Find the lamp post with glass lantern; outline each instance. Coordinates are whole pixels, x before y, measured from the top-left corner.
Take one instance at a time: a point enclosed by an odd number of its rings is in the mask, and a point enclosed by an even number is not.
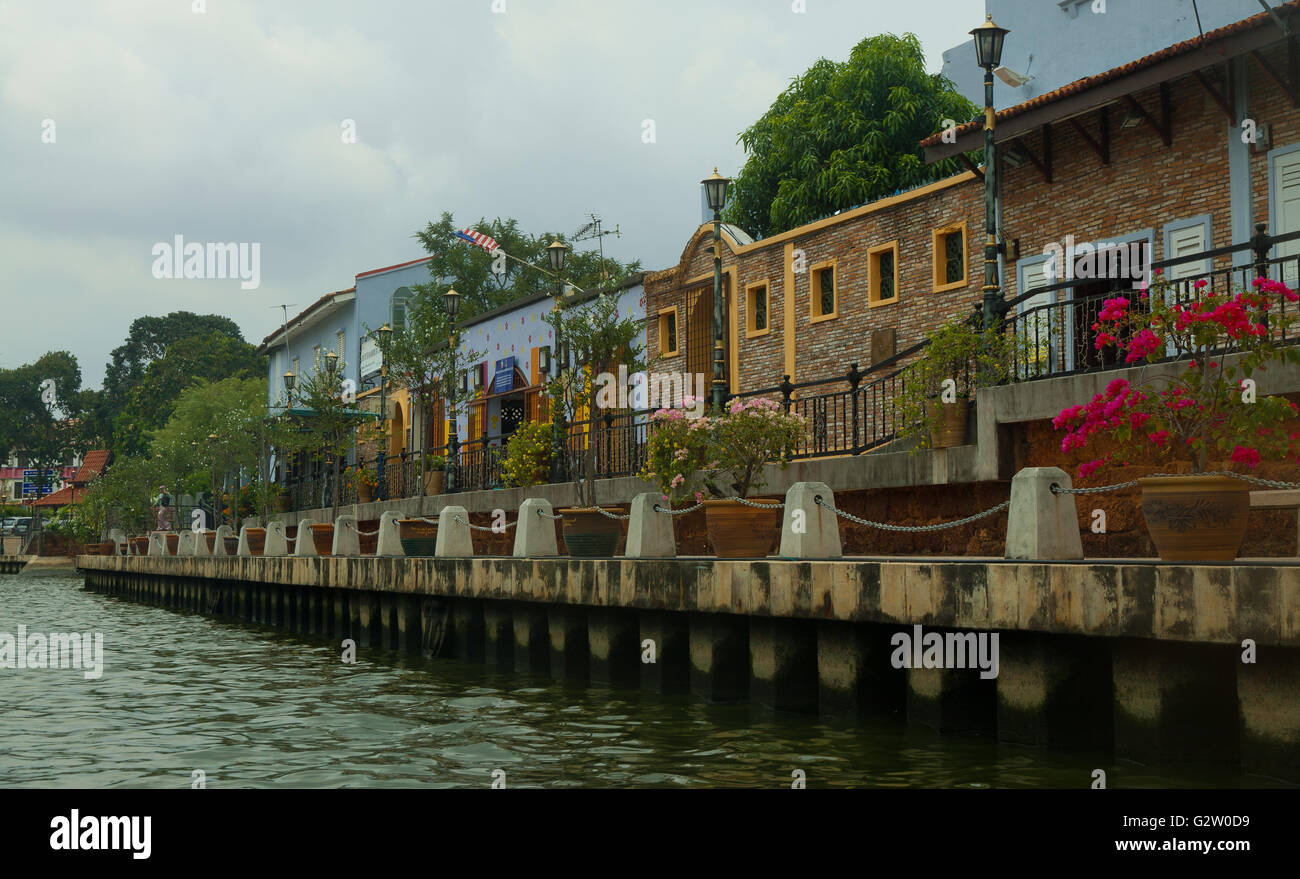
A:
[[[380,348],[381,359],[380,382],[380,423],[385,429],[381,431],[380,446],[377,453],[378,500],[383,500],[385,484],[384,475],[385,453],[382,439],[386,432],[387,417],[386,400],[386,363],[387,359],[384,353],[391,339],[393,331],[390,325],[386,323],[374,332]]]
[[[563,321],[560,316],[562,312],[563,289],[562,274],[569,248],[556,238],[547,248],[549,261],[556,278],[556,297],[553,309],[557,316],[555,323],[554,353],[558,356],[558,364],[555,357],[548,358],[553,369],[552,381],[558,381],[562,370],[568,367],[567,345],[563,342]],[[552,394],[553,449],[551,467],[551,483],[561,483],[565,478],[564,455],[565,418],[560,400],[561,394]]]
[[[444,381],[444,387],[448,389],[447,399],[450,404],[450,430],[448,440],[448,460],[446,464],[446,489],[449,493],[457,490],[457,475],[459,448],[459,430],[456,397],[458,391],[455,385],[457,378],[457,356],[455,322],[460,302],[460,295],[453,287],[443,294],[443,300],[449,323],[450,374]]]
[[[1009,31],[996,25],[989,14],[985,23],[969,32],[974,38],[977,64],[984,69],[985,105],[984,135],[985,143],[984,171],[986,227],[985,260],[985,277],[983,291],[983,322],[985,329],[991,329],[1006,314],[1007,306],[1001,294],[998,267],[997,219],[996,214],[998,191],[995,136],[994,81],[994,69],[1000,65],[1005,36]]]
[[[725,206],[728,187],[732,180],[720,175],[715,167],[713,174],[701,182],[705,189],[707,203],[714,216],[713,250],[714,280],[713,303],[713,372],[711,401],[712,411],[721,412],[724,404],[725,391],[724,370],[722,279],[721,256],[721,213]]]

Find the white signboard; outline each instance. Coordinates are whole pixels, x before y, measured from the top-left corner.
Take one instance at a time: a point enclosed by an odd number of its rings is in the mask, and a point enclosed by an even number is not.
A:
[[[370,338],[362,339],[360,354],[360,377],[365,378],[380,372],[382,365],[382,353],[376,341]]]

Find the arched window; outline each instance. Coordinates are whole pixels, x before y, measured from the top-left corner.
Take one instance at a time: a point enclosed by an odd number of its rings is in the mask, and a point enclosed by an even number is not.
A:
[[[395,290],[391,298],[390,317],[389,325],[395,331],[399,332],[405,329],[408,304],[413,295],[412,291],[406,287],[400,287]]]

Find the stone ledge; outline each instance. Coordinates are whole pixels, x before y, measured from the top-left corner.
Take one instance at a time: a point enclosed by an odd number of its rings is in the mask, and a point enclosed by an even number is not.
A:
[[[777,560],[752,561],[691,558],[633,560],[519,559],[498,556],[455,559],[411,558],[241,558],[81,556],[77,564],[83,571],[440,596],[453,596],[559,604],[850,621],[1233,644],[1250,637],[1261,645],[1300,646],[1300,565],[1265,563],[1193,566],[1140,562],[1017,562],[987,559],[906,559],[799,562]]]

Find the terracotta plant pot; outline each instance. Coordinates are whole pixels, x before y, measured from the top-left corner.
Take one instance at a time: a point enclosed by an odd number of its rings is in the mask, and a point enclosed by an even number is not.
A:
[[[118,547],[118,552],[124,556],[130,554],[130,547],[129,542],[121,542]]]
[[[363,484],[358,486],[358,504],[367,504],[373,502],[374,498],[374,487]]]
[[[204,536],[206,541],[208,552],[210,555],[215,552],[216,531],[205,531]]]
[[[310,526],[313,543],[318,556],[332,556],[332,548],[334,528],[333,523],[315,523]]]
[[[437,524],[427,522],[422,519],[398,519],[400,541],[406,556],[421,557],[431,557],[435,555],[437,528]]]
[[[149,540],[147,537],[136,537],[128,539],[132,555],[147,555]]]
[[[238,550],[238,538],[233,536],[225,536],[223,539],[223,544],[227,555],[232,556],[236,555]]]
[[[565,545],[571,558],[606,558],[615,555],[622,532],[623,522],[604,515],[594,510],[584,510],[565,508],[558,511],[562,517],[562,531]],[[615,515],[623,515],[624,511],[618,507],[603,506],[605,510]]]
[[[364,520],[357,523],[359,550],[360,555],[368,555],[372,556],[376,554],[378,541],[379,520]],[[373,532],[368,534],[362,532]]]
[[[179,534],[171,533],[165,534],[167,554],[173,556],[177,555],[179,543]]]
[[[717,558],[763,558],[775,552],[779,543],[783,512],[782,508],[764,509],[752,507],[733,500],[705,500],[706,525],[707,535]],[[780,498],[750,498],[754,503],[771,504],[782,503]]]
[[[1231,561],[1236,558],[1246,530],[1249,508],[1249,483],[1231,477],[1206,475],[1151,477],[1139,479],[1142,511],[1151,537],[1162,561]]]
[[[263,528],[246,528],[245,532],[250,555],[255,556],[262,556],[264,553],[266,530]]]
[[[928,402],[925,407],[927,419],[932,418],[936,406],[942,410],[938,413],[938,426],[931,436],[930,448],[942,449],[960,446],[966,443],[967,428],[969,417],[969,400],[962,399],[951,403],[935,401]]]
[[[429,496],[442,495],[445,488],[445,470],[434,470],[427,473],[425,477],[425,494]]]

